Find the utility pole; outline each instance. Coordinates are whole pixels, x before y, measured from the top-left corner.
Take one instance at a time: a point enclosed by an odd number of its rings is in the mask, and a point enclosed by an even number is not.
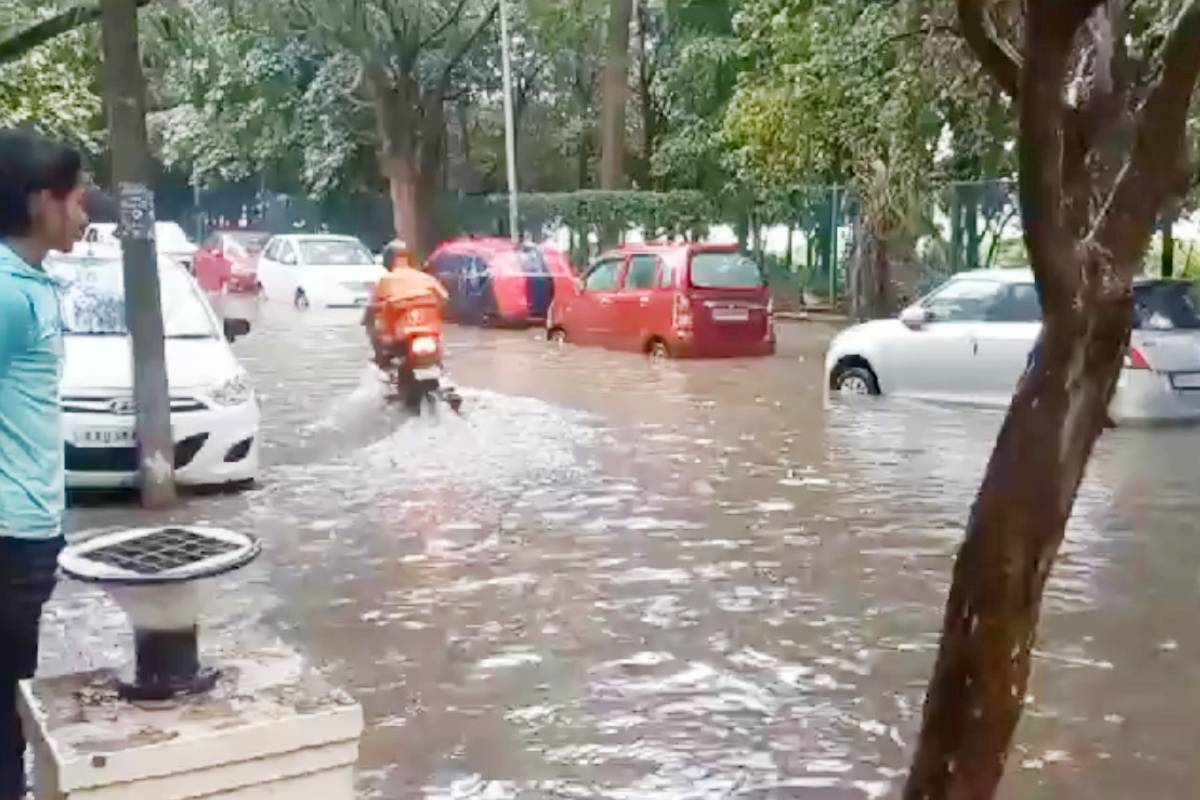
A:
[[[174,477],[174,444],[171,432],[169,389],[166,368],[163,324],[154,235],[154,194],[149,185],[150,161],[145,120],[145,83],[140,60],[138,37],[138,0],[102,0],[103,83],[109,135],[112,153],[113,193],[118,200],[120,237],[122,244],[127,328],[131,336],[141,497],[143,508],[166,508],[176,501]]]
[[[501,44],[505,123],[505,141],[506,149],[510,237],[514,243],[520,241],[515,134],[515,121],[513,103],[513,93],[511,69],[511,48],[507,21],[506,0],[499,0],[499,9]]]

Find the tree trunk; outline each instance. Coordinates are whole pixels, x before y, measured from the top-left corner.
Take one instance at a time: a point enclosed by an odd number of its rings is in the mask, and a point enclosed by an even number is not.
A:
[[[1193,168],[1187,162],[1186,122],[1200,67],[1200,0],[1189,0],[1159,52],[1161,68],[1144,70],[1151,83],[1134,87],[1118,46],[1125,21],[1108,18],[1129,13],[1130,5],[1089,0],[1025,3],[1021,51],[996,39],[985,0],[958,0],[959,27],[971,48],[1019,109],[1020,200],[1025,239],[1045,318],[1032,365],[1022,377],[991,456],[954,567],[938,653],[926,700],[920,736],[904,794],[905,800],[985,800],[995,795],[1024,703],[1043,593],[1092,450],[1104,427],[1128,341],[1132,319],[1132,286],[1164,203],[1184,190]]]
[[[144,507],[160,509],[175,504],[174,443],[171,428],[169,389],[165,353],[160,283],[154,239],[154,193],[150,186],[151,166],[145,120],[145,84],[140,59],[136,0],[105,0],[102,11],[103,72],[107,118],[112,149],[114,193],[118,199],[124,282],[126,289],[126,318],[132,341],[133,389],[135,406],[141,500]]]
[[[418,261],[422,261],[432,252],[437,242],[437,226],[433,198],[436,194],[437,173],[432,176],[425,174],[413,163],[412,159],[401,156],[388,156],[384,162],[384,174],[388,181],[393,210],[393,224],[397,237],[404,241]]]
[[[653,94],[656,66],[651,60],[652,49],[648,39],[649,20],[651,12],[645,0],[637,3],[636,15],[638,22],[638,63],[637,67],[638,81],[638,99],[641,116],[641,127],[642,141],[641,152],[637,162],[636,178],[639,188],[648,189],[653,188],[652,162],[659,129],[659,112]]]
[[[422,261],[431,253],[437,242],[436,204],[445,174],[446,150],[446,124],[444,102],[440,93],[422,91],[411,78],[395,79],[378,65],[369,65],[366,74],[375,102],[376,120],[381,143],[381,169],[388,182],[393,208],[393,223],[396,236],[404,241],[418,261]]]
[[[1162,278],[1172,278],[1175,273],[1175,258],[1176,242],[1173,230],[1176,217],[1173,213],[1165,213],[1160,224],[1162,238],[1161,267],[1160,273]]]
[[[607,44],[606,64],[604,70],[600,184],[602,189],[613,190],[622,188],[624,181],[625,113],[628,90],[630,27],[634,0],[611,0]]]
[[[925,705],[921,737],[904,794],[905,800],[991,798],[1003,773],[1009,745],[1024,704],[1043,590],[1056,556],[1087,461],[1104,425],[1128,338],[1131,302],[1127,292],[1106,293],[1098,286],[1083,296],[1079,310],[1049,318],[1034,367],[1022,378],[991,457],[955,563],[938,656]]]

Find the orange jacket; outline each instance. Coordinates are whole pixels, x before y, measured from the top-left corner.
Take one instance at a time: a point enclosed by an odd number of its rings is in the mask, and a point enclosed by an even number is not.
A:
[[[449,298],[449,294],[437,279],[419,270],[409,267],[397,267],[380,279],[376,286],[372,303],[376,332],[384,341],[394,341],[402,337],[402,332],[409,329],[418,329],[441,333],[442,327],[441,305]]]

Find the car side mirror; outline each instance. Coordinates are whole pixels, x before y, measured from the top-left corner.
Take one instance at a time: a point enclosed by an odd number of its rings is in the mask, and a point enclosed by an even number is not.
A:
[[[899,316],[900,321],[907,327],[912,330],[919,330],[932,320],[932,315],[928,310],[921,306],[917,305],[913,305],[904,309]]]
[[[225,338],[232,343],[237,339],[250,333],[251,329],[251,325],[249,321],[245,319],[235,318],[226,318],[223,323]]]

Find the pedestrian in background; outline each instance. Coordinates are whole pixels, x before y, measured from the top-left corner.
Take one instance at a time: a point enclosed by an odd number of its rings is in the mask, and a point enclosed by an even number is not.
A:
[[[32,676],[37,665],[41,611],[54,586],[58,554],[63,544],[62,523],[65,500],[60,384],[62,365],[62,331],[56,281],[41,266],[49,250],[70,251],[87,224],[81,156],[76,151],[27,131],[0,130],[0,800],[19,800],[25,795],[24,740],[16,707],[18,681]]]

